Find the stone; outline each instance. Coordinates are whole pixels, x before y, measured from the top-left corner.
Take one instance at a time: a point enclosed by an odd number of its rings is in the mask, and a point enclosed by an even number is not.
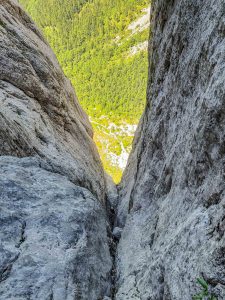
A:
[[[106,173],[105,172],[106,187],[106,191],[108,199],[107,204],[108,202],[108,208],[112,210],[116,211],[118,204],[118,192],[117,187],[113,181],[113,179]]]
[[[116,300],[144,299],[189,300],[201,291],[201,287],[196,283],[197,277],[204,278],[219,300],[225,299],[224,251],[225,247],[224,223],[225,207],[225,186],[224,175],[225,153],[224,149],[225,131],[225,38],[225,6],[223,0],[184,0],[180,1],[166,0],[153,1],[151,13],[151,37],[149,51],[149,76],[146,108],[139,125],[133,145],[133,149],[119,189],[120,195],[116,225],[124,228],[118,247],[116,261],[117,273]]]
[[[100,201],[105,201],[106,188],[103,168],[95,145],[92,139],[93,135],[92,128],[87,116],[82,109],[78,101],[71,83],[64,75],[53,52],[33,22],[15,0],[0,0],[0,98],[1,102],[0,109],[0,155],[10,155],[22,157],[39,155],[44,163],[46,168],[65,175],[76,184],[86,188],[96,195]]]
[[[15,0],[0,0],[0,164],[0,300],[37,300],[101,299],[111,295],[111,272],[113,265],[110,246],[111,227],[106,208],[107,203],[116,189],[111,181],[106,187],[106,177],[93,138],[92,128],[87,116],[80,106],[70,82],[64,75],[52,51],[40,32]]]
[[[225,217],[225,185],[224,176],[225,154],[225,6],[223,0],[152,0],[151,15],[152,32],[149,50],[149,76],[146,107],[135,136],[133,147],[122,181],[117,188],[105,174],[92,138],[92,129],[87,117],[81,108],[71,85],[59,66],[54,54],[34,24],[15,0],[1,0],[0,5],[0,217],[0,300],[7,300],[79,300],[114,299],[119,300],[189,300],[201,291],[196,278],[203,278],[208,284],[209,292],[221,300],[225,299]]]
[[[116,238],[118,241],[120,239],[122,232],[123,229],[118,227],[114,227],[112,234],[114,238]]]
[[[0,161],[0,224],[1,228],[0,235],[0,300],[12,300],[36,299],[45,300],[53,299],[57,300],[70,299],[101,299],[106,295],[110,295],[110,275],[112,263],[108,245],[108,239],[106,229],[108,220],[104,206],[88,190],[75,185],[64,176],[44,170],[40,166],[38,158],[18,158],[1,156]]]

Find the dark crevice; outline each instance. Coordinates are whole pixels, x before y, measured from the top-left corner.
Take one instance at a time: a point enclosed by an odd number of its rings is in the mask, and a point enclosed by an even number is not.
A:
[[[16,246],[14,247],[19,248],[20,248],[23,243],[24,243],[26,239],[25,235],[26,223],[25,221],[20,221],[21,225],[21,234],[20,239]]]
[[[210,206],[219,204],[221,200],[221,196],[223,192],[223,190],[222,190],[219,192],[213,193],[207,200],[205,204],[203,205],[207,208],[211,207]]]
[[[156,219],[154,226],[154,230],[151,236],[149,244],[149,245],[151,249],[155,241],[156,232],[159,220],[159,216],[157,216]]]
[[[136,296],[140,297],[140,290],[138,288],[137,275],[138,272],[135,272],[135,281],[134,286],[136,290],[137,295]]]
[[[10,275],[13,265],[18,259],[20,255],[20,253],[19,253],[17,254],[16,254],[14,258],[13,258],[8,262],[7,263],[1,270],[0,268],[0,283],[6,280]]]
[[[118,240],[117,240],[111,235],[111,241],[109,247],[110,245],[110,254],[112,258],[112,262],[111,277],[111,299],[113,300],[115,299],[116,291],[117,293],[116,286],[116,277],[117,273],[116,266],[116,254],[117,250]]]
[[[10,276],[12,268],[14,263],[19,259],[20,253],[16,253],[14,257],[4,264],[3,263],[3,267],[0,270],[0,283],[4,281]],[[24,243],[26,239],[25,236],[26,222],[22,220],[18,220],[21,224],[21,228],[20,237],[18,242],[15,246],[16,248],[20,248],[23,243]]]
[[[109,246],[110,253],[112,260],[112,267],[110,275],[111,284],[110,297],[111,300],[115,300],[116,292],[117,294],[116,282],[117,274],[116,263],[116,259],[117,247],[119,242],[119,238],[118,235],[115,235],[114,232],[116,222],[117,212],[117,203],[115,206],[115,198],[113,202],[110,195],[107,196],[106,205],[106,210],[108,218],[109,224],[108,232]],[[117,199],[116,204],[118,200],[118,189],[117,191],[117,196],[116,194]]]
[[[49,297],[49,300],[54,300],[54,296],[52,291]]]

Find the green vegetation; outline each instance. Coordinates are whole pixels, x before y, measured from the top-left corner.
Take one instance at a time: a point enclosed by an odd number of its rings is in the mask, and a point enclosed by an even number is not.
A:
[[[148,40],[148,25],[140,29],[140,25],[134,30],[129,28],[130,24],[145,14],[143,10],[149,6],[149,0],[42,0],[20,0],[20,2],[39,26],[53,49],[65,73],[70,79],[75,88],[80,102],[90,117],[98,123],[101,116],[106,116],[109,123],[113,122],[118,125],[124,122],[131,124],[136,124],[143,110],[146,96],[147,72],[148,67],[146,48],[131,53],[132,48]],[[119,166],[113,165],[107,154],[102,152],[104,141],[104,135],[99,126],[94,126],[97,142],[102,159],[106,169],[118,182],[123,171]],[[117,139],[110,139],[110,148],[112,152],[118,153],[120,146]],[[128,149],[132,140],[130,137],[128,144]]]
[[[217,300],[217,297],[209,292],[209,286],[207,282],[203,279],[202,278],[198,278],[197,281],[197,283],[201,286],[202,290],[200,293],[192,297],[193,300]]]
[[[1,20],[0,21],[0,27],[4,27],[3,28],[5,27],[5,23]]]

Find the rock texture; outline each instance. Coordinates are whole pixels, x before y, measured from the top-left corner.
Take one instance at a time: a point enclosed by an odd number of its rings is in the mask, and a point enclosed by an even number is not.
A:
[[[154,0],[151,14],[153,35],[150,44],[150,61],[147,105],[136,135],[131,156],[120,187],[120,201],[116,225],[121,227],[125,225],[118,248],[117,259],[117,300],[133,299],[153,300],[189,300],[200,290],[196,283],[196,277],[203,277],[219,300],[225,299],[225,175],[224,171],[225,161],[225,40],[225,4],[223,0]]]
[[[70,83],[63,73],[53,53],[34,24],[21,8],[15,0],[0,0],[0,170],[0,300],[77,300],[81,299],[98,300],[111,295],[111,278],[112,260],[110,252],[110,221],[107,215],[106,198],[113,206],[116,201],[116,188],[110,180],[106,179],[97,151],[92,139],[92,129],[87,117],[80,106]]]
[[[73,182],[92,191],[100,200],[104,201],[105,191],[104,172],[95,146],[92,140],[92,129],[87,117],[79,105],[73,89],[69,81],[64,75],[52,51],[34,24],[21,8],[15,0],[0,0],[0,98],[1,102],[0,111],[0,155],[13,155],[21,157],[36,155],[40,156],[55,171],[68,176]]]
[[[102,299],[106,295],[110,295],[110,283],[111,261],[108,244],[106,213],[101,203],[86,189],[76,186],[65,177],[61,175],[49,172],[40,168],[40,162],[34,158],[24,158],[0,157],[0,224],[1,228],[0,235],[0,300],[43,300]]]
[[[152,34],[149,50],[150,61],[147,105],[138,129],[126,170],[119,188],[120,198],[118,203],[117,189],[104,173],[99,157],[92,139],[92,130],[87,117],[80,107],[70,83],[64,76],[53,53],[35,26],[14,0],[0,0],[0,221],[0,300],[98,300],[106,299],[129,300],[189,300],[199,291],[195,280],[201,276],[208,283],[210,292],[220,300],[225,298],[225,128],[225,4],[223,0],[154,0],[151,8]],[[110,228],[117,212],[114,230]]]

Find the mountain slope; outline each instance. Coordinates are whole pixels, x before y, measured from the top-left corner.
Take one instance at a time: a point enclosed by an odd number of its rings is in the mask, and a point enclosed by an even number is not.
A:
[[[108,127],[112,122],[119,126],[129,124],[136,124],[144,108],[147,78],[147,48],[146,41],[148,40],[149,10],[145,11],[150,1],[144,0],[137,1],[133,0],[125,1],[97,0],[89,1],[71,0],[67,1],[53,0],[19,0],[42,30],[53,49],[64,71],[75,87],[80,102],[93,121],[93,126],[95,130],[95,139],[100,151],[103,162],[107,171],[118,181],[122,173],[122,169],[118,162],[123,149],[117,139],[108,139],[106,133],[96,124],[100,123],[99,118],[105,117],[104,125]],[[126,151],[130,149],[132,137],[125,137],[120,138]],[[111,152],[102,151],[106,143]],[[113,155],[119,159],[111,160]]]

